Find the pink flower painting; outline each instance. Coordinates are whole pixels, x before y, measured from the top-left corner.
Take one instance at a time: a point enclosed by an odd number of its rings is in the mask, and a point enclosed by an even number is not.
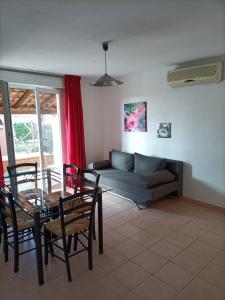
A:
[[[137,102],[139,103],[134,103],[124,104],[124,131],[127,132],[145,132],[147,131],[146,112],[146,102]]]

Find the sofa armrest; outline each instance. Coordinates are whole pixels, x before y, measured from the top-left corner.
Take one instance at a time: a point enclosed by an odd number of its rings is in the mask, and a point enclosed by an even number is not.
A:
[[[111,168],[111,161],[109,160],[102,160],[104,161],[99,161],[93,162],[88,164],[88,169],[98,170],[102,169]]]

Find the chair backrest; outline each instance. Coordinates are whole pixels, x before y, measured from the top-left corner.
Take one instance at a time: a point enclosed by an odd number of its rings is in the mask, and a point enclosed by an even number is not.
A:
[[[10,182],[12,188],[16,183],[16,188],[21,184],[25,184],[33,182],[35,184],[35,188],[37,188],[37,162],[33,163],[25,163],[17,164],[13,166],[8,166],[7,168],[10,179]]]
[[[66,230],[67,226],[74,224],[82,224],[82,219],[84,222],[84,219],[88,220],[88,228],[92,233],[92,229],[94,218],[96,201],[97,201],[98,192],[98,188],[97,188],[65,197],[60,197],[59,200],[59,211],[61,223],[62,233],[62,234],[65,239],[66,234]],[[70,203],[73,202],[73,206],[67,205],[65,205]]]
[[[12,194],[11,192],[8,192],[2,188],[0,188],[0,206],[1,218],[10,217],[12,221],[12,226],[15,231],[17,231],[18,228],[17,223],[17,219],[15,205]]]
[[[98,188],[99,184],[100,174],[99,175],[96,171],[88,169],[81,169],[80,171],[80,175],[81,181],[84,186],[86,185],[90,187],[97,188]]]
[[[77,165],[73,164],[64,164],[63,167],[63,179],[64,191],[66,190],[66,186],[68,186],[73,189],[74,189],[74,193],[78,192],[77,191],[78,184],[78,180],[80,175],[80,169]]]

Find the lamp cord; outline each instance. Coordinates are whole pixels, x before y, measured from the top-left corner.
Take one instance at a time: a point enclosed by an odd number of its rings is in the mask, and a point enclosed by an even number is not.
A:
[[[105,52],[105,76],[107,73],[107,68],[106,55],[106,50]]]

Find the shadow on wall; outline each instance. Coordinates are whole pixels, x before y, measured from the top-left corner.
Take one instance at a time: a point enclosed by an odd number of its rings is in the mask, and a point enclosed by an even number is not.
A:
[[[210,204],[216,205],[218,206],[225,207],[225,194],[224,194],[208,184],[202,181],[197,178],[193,177],[192,170],[192,165],[188,164],[189,163],[184,163],[183,184],[183,195],[186,197],[192,198]]]

